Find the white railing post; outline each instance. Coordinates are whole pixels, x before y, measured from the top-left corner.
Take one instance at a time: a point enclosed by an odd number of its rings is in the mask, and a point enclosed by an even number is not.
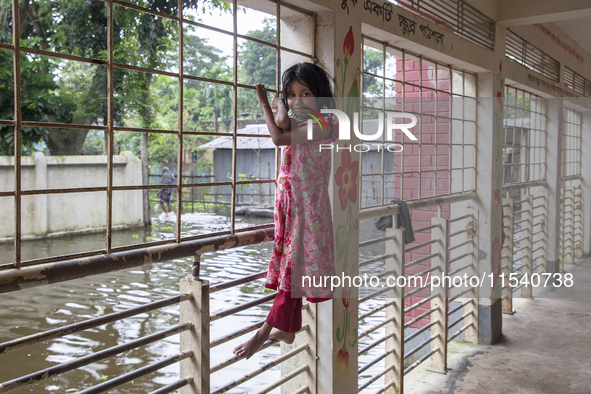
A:
[[[574,193],[574,221],[573,225],[574,229],[574,253],[575,257],[579,257],[583,256],[583,247],[584,240],[583,235],[584,229],[583,200],[583,188],[581,184],[576,186]]]
[[[304,329],[297,333],[294,342],[290,345],[281,342],[281,354],[284,354],[303,345],[308,344],[308,349],[288,359],[281,363],[281,373],[282,377],[303,365],[307,366],[305,372],[281,385],[281,393],[293,393],[307,386],[314,393],[314,389],[317,385],[316,373],[317,355],[317,320],[318,304],[314,303],[310,303],[303,300],[304,303],[302,311],[302,326]]]
[[[445,373],[447,369],[448,317],[448,285],[446,280],[443,280],[439,287],[432,287],[431,295],[435,297],[431,300],[431,308],[436,309],[431,315],[431,321],[436,323],[431,328],[431,337],[435,339],[431,343],[431,350],[438,350],[430,358],[430,366],[432,370]],[[438,225],[431,230],[431,240],[438,240],[431,245],[431,254],[437,255],[431,259],[431,268],[439,268],[431,273],[433,276],[437,275],[443,278],[447,277],[448,273],[448,223],[447,219],[439,217],[435,217],[431,219],[431,225]]]
[[[513,289],[508,284],[509,276],[513,270],[513,244],[514,222],[513,218],[514,210],[514,199],[502,199],[503,215],[503,225],[504,239],[502,244],[501,263],[501,274],[505,278],[504,282],[506,286],[501,289],[502,303],[502,312],[511,314],[513,313],[512,304]]]
[[[525,284],[521,289],[521,296],[531,298],[532,296],[532,287],[530,284],[531,280],[533,255],[532,256],[534,237],[534,202],[533,197],[529,195],[525,195],[523,199],[525,201],[521,204],[523,213],[521,215],[522,224],[527,227],[526,233],[527,235],[521,244],[525,247],[524,252],[527,251],[524,258],[521,261],[521,273],[525,279]]]
[[[181,293],[188,293],[193,295],[192,299],[180,303],[180,323],[192,322],[193,328],[180,334],[180,351],[193,350],[193,356],[180,362],[180,378],[191,378],[191,383],[181,388],[180,394],[204,394],[210,392],[210,333],[209,282],[199,278],[200,255],[195,255],[193,266],[193,277],[181,279],[180,289]]]
[[[540,232],[538,236],[533,241],[534,244],[541,244],[542,253],[535,257],[533,256],[534,252],[532,252],[532,260],[535,261],[541,260],[541,272],[548,272],[547,262],[548,262],[547,254],[548,246],[548,230],[547,226],[548,216],[548,209],[547,192],[539,192],[535,194],[534,200],[539,199],[543,200],[543,204],[539,204],[535,209],[541,210],[542,214],[535,214],[533,220],[534,226],[539,226]],[[541,248],[535,248],[536,250]]]
[[[458,300],[466,305],[464,311],[467,315],[465,319],[465,324],[470,326],[464,333],[464,342],[478,343],[478,308],[479,302],[478,287],[471,287],[466,296],[459,299]],[[472,254],[472,260],[471,269],[468,273],[468,275],[479,277],[479,249],[478,240],[479,236],[478,231],[479,226],[478,221],[478,209],[468,208],[467,211],[472,215],[472,220],[470,224],[474,231],[466,235],[472,239],[472,244],[465,247],[466,252],[471,250]]]
[[[385,359],[385,368],[389,370],[385,375],[385,384],[394,383],[385,393],[392,394],[402,394],[404,383],[404,296],[405,287],[391,286],[391,290],[386,293],[385,302],[391,304],[386,307],[385,319],[388,320],[393,318],[393,322],[386,325],[386,337],[393,336],[387,339],[385,343],[385,349],[388,354]],[[403,229],[386,228],[386,235],[388,239],[386,242],[386,272],[394,271],[390,276],[395,279],[399,277],[404,277],[405,273],[405,238]]]
[[[564,209],[563,226],[562,230],[563,234],[563,260],[561,266],[561,272],[564,272],[564,264],[570,264],[574,263],[574,216],[574,191],[572,187],[566,187],[564,190]]]

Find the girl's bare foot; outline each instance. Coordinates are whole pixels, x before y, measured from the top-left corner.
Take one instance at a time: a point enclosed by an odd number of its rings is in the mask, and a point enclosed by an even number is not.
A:
[[[269,338],[272,326],[265,322],[264,324],[251,339],[244,343],[236,347],[232,352],[236,355],[248,359],[262,347],[265,342]]]
[[[295,333],[292,333],[281,331],[277,329],[273,329],[269,335],[269,339],[278,341],[282,341],[286,343],[287,344],[292,344],[295,338]]]

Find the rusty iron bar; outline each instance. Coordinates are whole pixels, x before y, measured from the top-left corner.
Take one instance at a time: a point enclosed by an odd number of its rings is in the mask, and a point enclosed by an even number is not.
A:
[[[304,393],[308,394],[312,394],[312,392],[308,386],[306,385],[293,392],[292,394],[304,394]]]
[[[164,261],[168,261],[198,254],[208,253],[231,248],[269,241],[273,239],[273,228],[249,231],[243,233],[212,237],[178,243],[139,248],[132,251],[127,251],[95,256],[24,267],[20,269],[14,268],[0,271],[0,293],[15,291],[28,287],[50,284],[121,270],[137,267]]]
[[[410,263],[405,264],[405,268],[408,268],[421,263],[435,257],[439,256],[439,253],[434,253],[422,257],[413,261],[409,262]]]
[[[452,302],[456,299],[461,297],[463,295],[473,290],[470,288],[469,288],[452,297],[448,299],[448,302]]]
[[[404,370],[403,374],[405,375],[412,371],[414,369],[423,362],[429,358],[434,354],[440,350],[440,348],[437,348],[432,350],[428,353],[423,356],[408,367]]]
[[[429,329],[433,326],[439,323],[440,322],[434,321],[431,322],[424,326],[420,329],[414,332],[410,335],[404,338],[404,342],[405,344],[410,341],[414,338],[421,334],[423,332]]]
[[[460,272],[470,267],[472,267],[472,263],[469,264],[461,267],[460,267],[456,269],[455,270],[448,273],[447,276],[451,277]]]
[[[310,368],[307,364],[304,364],[285,375],[280,379],[274,383],[266,387],[262,390],[256,394],[265,394],[280,386],[284,383],[292,379],[297,376],[306,371]]]
[[[114,166],[113,162],[114,146],[114,133],[113,129],[114,123],[114,84],[113,77],[114,73],[113,66],[113,14],[113,2],[107,2],[107,130],[107,179],[106,224],[106,229],[105,248],[107,253],[112,253],[112,230],[113,186],[113,172]]]
[[[388,306],[392,306],[395,302],[395,300],[392,300],[376,308],[370,310],[362,315],[358,316],[358,321],[363,321],[365,318],[370,316],[388,307]]]
[[[358,375],[360,375],[365,371],[389,355],[393,354],[396,350],[395,349],[391,349],[372,360],[359,369],[358,370]]]
[[[448,339],[448,343],[455,339],[458,336],[463,332],[472,326],[473,326],[473,323],[470,323],[466,325],[459,330]]]
[[[235,307],[224,310],[220,312],[217,312],[211,315],[210,320],[212,322],[236,313],[250,308],[264,303],[274,299],[278,293],[274,293],[243,304]]]
[[[471,300],[464,302],[457,306],[453,309],[448,311],[448,315],[450,315],[454,313],[462,308],[466,306],[473,301]]]
[[[264,324],[265,320],[261,320],[261,321],[229,334],[222,337],[216,339],[210,342],[210,349],[217,346],[250,332],[251,332],[259,328]]]
[[[451,219],[448,220],[448,224],[454,223],[454,222],[462,220],[467,218],[471,218],[472,216],[472,214],[468,214],[461,216]]]
[[[233,381],[217,390],[211,394],[220,394],[225,392],[241,384],[266,371],[288,359],[310,348],[310,344],[303,344],[283,354],[274,360],[265,364],[258,368],[246,374],[242,377],[238,379]]]
[[[266,271],[238,279],[230,281],[217,285],[210,287],[210,294],[233,287],[256,280],[263,278],[267,275]]]
[[[359,247],[364,247],[383,242],[393,239],[393,237],[388,237],[384,236],[384,237],[377,238],[366,241],[361,242],[359,243]]]
[[[422,243],[418,244],[408,248],[405,248],[405,253],[413,251],[429,245],[430,245],[440,241],[436,239],[431,239],[433,240],[426,241]]]
[[[461,317],[454,321],[448,324],[448,329],[449,329],[456,325],[470,315],[474,314],[475,313],[471,311],[469,312],[465,312]]]
[[[408,314],[411,311],[426,303],[427,302],[436,297],[436,295],[431,295],[428,297],[424,298],[420,301],[416,303],[411,305],[404,309],[404,314]]]
[[[182,294],[153,302],[137,307],[91,319],[75,323],[58,328],[12,340],[0,344],[0,354],[2,354],[41,342],[61,337],[123,319],[179,303],[193,298],[193,294]]]
[[[212,374],[239,361],[242,360],[242,357],[235,355],[225,360],[210,368],[210,374]],[[263,345],[259,351],[265,349],[278,342],[271,340],[267,340]]]
[[[358,303],[360,304],[376,297],[393,289],[386,287],[382,289],[369,294],[359,299]]]
[[[418,233],[436,228],[440,225],[436,224],[434,225],[430,225],[420,228],[416,229],[418,230],[413,230],[414,233]]]
[[[411,326],[422,319],[428,316],[439,309],[440,308],[430,308],[430,309],[415,317],[408,322],[404,324],[404,328],[407,328]]]
[[[370,343],[369,345],[364,348],[359,350],[358,353],[359,356],[367,352],[376,346],[384,342],[388,339],[396,336],[396,333],[392,333],[388,335],[378,339]]]
[[[21,204],[22,206],[21,193],[22,186],[21,177],[21,136],[22,132],[21,127],[21,81],[20,58],[21,48],[19,39],[13,39],[20,37],[20,10],[18,0],[12,0],[12,22],[13,26],[12,33],[13,40],[15,43],[13,47],[13,67],[14,121],[13,136],[14,146],[14,211],[17,215],[14,215],[14,266],[19,269],[21,265],[21,239],[22,235],[21,228]]]
[[[194,380],[190,377],[187,377],[162,387],[152,392],[151,394],[165,394],[173,392],[191,383]]]
[[[358,340],[359,340],[389,323],[395,321],[397,317],[395,316],[394,316],[389,319],[383,321],[373,326],[367,330],[358,335]]]
[[[103,360],[110,357],[157,341],[190,329],[194,326],[190,323],[186,323],[173,326],[166,330],[120,345],[115,346],[86,356],[81,357],[75,360],[44,369],[0,384],[0,393],[9,391],[39,382],[48,378],[62,374],[92,363]]]
[[[441,267],[437,266],[435,266],[430,268],[415,274],[412,275],[415,276],[421,276],[427,274],[436,270],[441,270]]]
[[[362,385],[358,387],[358,392],[360,392],[383,376],[388,372],[391,370],[395,370],[395,366],[391,366],[387,368],[386,368],[379,373],[373,376],[366,382]]]
[[[472,255],[473,254],[472,252],[468,252],[468,253],[463,254],[452,259],[449,259],[448,264],[450,264],[460,260],[464,258]]]
[[[378,262],[385,259],[389,257],[393,257],[395,255],[393,254],[386,254],[384,255],[376,256],[370,259],[359,262],[358,268],[359,267],[360,268],[364,266],[369,265],[373,263]]]
[[[421,343],[404,355],[404,359],[406,359],[410,357],[417,352],[422,348],[430,343],[438,337],[436,336],[434,336]]]
[[[431,282],[430,282],[420,287],[418,287],[404,294],[404,298],[407,298],[417,293],[430,287]]]
[[[471,227],[469,227],[452,233],[449,233],[448,238],[468,232],[473,231],[473,228]]]
[[[91,394],[100,393],[121,385],[161,369],[169,365],[174,364],[192,356],[194,351],[185,351],[173,356],[168,357],[158,362],[140,368],[136,370],[119,376],[113,379],[90,388],[79,392],[79,394]],[[186,381],[188,379],[182,379]],[[187,381],[183,386],[187,384]],[[170,392],[169,390],[164,392]]]

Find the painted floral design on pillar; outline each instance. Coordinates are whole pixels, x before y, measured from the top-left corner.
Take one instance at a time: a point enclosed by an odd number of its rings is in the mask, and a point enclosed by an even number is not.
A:
[[[351,276],[353,272],[352,268],[349,262],[349,257],[351,246],[349,241],[354,231],[358,230],[359,224],[358,219],[353,220],[353,206],[357,201],[357,178],[359,171],[359,161],[351,161],[351,154],[347,149],[347,144],[341,158],[341,166],[337,168],[335,176],[335,181],[338,187],[338,194],[342,211],[346,211],[347,220],[345,225],[340,225],[337,229],[336,234],[337,264],[341,262],[345,276]],[[357,343],[357,329],[350,333],[351,319],[355,317],[349,310],[351,293],[350,287],[344,287],[342,291],[342,303],[345,310],[342,323],[336,330],[336,336],[338,343],[343,343],[335,361],[335,370],[339,375],[344,376],[349,373],[349,358],[348,347],[354,347]]]
[[[355,51],[355,40],[352,27],[351,25],[343,42],[343,60],[337,59],[336,65],[341,69],[341,84],[344,94],[345,91],[347,71],[349,60]],[[344,110],[350,117],[352,120],[352,114],[355,109],[359,99],[359,87],[358,78],[360,74],[360,69],[358,66],[354,73],[354,79],[348,91],[344,96],[348,98]]]

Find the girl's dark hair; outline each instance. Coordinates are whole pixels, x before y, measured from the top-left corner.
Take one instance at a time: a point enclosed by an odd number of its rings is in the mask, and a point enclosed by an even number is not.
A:
[[[282,94],[285,103],[287,103],[288,91],[291,83],[297,81],[307,86],[315,97],[320,98],[319,107],[335,108],[335,103],[334,94],[331,87],[330,81],[330,77],[326,71],[315,64],[303,62],[304,63],[298,63],[288,69],[283,73],[282,80]]]

